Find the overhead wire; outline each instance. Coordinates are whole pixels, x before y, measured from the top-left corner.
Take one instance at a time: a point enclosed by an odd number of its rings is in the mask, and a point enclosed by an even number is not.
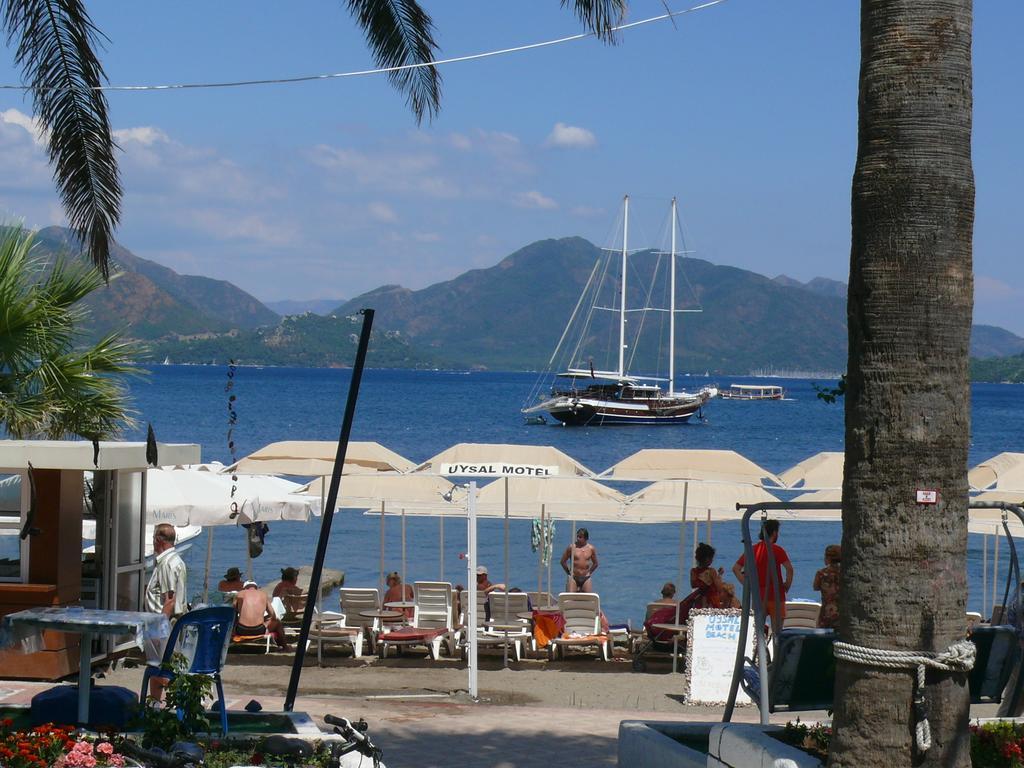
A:
[[[409,70],[453,64],[533,50],[577,41],[597,36],[597,32],[584,32],[555,39],[483,52],[418,63],[390,67],[289,77],[255,79],[215,82],[95,86],[92,90],[101,91],[120,91],[125,92],[228,88],[288,84],[387,74]],[[669,11],[663,14],[613,27],[610,32],[620,32],[703,10],[723,3],[727,0],[709,0],[703,3],[678,11]],[[0,90],[31,90],[27,85],[0,84]]]

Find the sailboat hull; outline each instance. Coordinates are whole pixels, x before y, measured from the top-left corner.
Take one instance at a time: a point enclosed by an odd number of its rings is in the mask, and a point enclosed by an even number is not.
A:
[[[598,426],[684,424],[695,414],[700,413],[706,402],[712,397],[709,393],[702,393],[684,398],[668,397],[653,399],[618,399],[612,400],[558,395],[528,410],[532,412],[545,411],[562,424],[569,426]]]

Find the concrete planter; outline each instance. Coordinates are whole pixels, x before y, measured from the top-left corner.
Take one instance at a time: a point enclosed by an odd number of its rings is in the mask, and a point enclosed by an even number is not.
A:
[[[618,749],[618,767],[623,768],[764,768],[822,768],[822,763],[807,753],[785,744],[768,734],[783,731],[781,726],[764,726],[749,724],[622,721],[619,728]],[[698,741],[703,749],[695,748]]]
[[[783,743],[769,734],[783,732],[782,726],[765,726],[748,724],[719,723],[712,728],[709,741],[708,768],[803,768],[822,768],[822,763],[816,758],[801,750]]]
[[[619,728],[617,765],[621,768],[631,768],[639,766],[645,768],[705,768],[708,764],[707,749],[699,750],[681,743],[678,739],[706,745],[715,723],[696,723],[633,721],[621,721]]]

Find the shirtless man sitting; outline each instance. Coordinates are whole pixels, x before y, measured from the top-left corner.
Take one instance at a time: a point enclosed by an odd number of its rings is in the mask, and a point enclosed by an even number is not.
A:
[[[563,569],[569,577],[567,587],[567,592],[594,592],[592,581],[592,576],[598,566],[598,559],[595,547],[589,543],[589,531],[585,528],[579,528],[577,532],[575,544],[567,547],[560,561]],[[567,566],[571,557],[572,563],[572,570]]]
[[[278,619],[266,593],[258,587],[257,582],[249,580],[244,583],[244,587],[235,597],[236,622],[234,633],[240,636],[257,636],[266,633],[272,634],[277,645],[283,650],[289,650],[287,645],[283,627]]]

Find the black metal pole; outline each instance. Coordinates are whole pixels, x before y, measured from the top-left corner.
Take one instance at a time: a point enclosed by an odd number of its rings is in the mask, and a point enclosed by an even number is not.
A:
[[[322,515],[321,526],[308,592],[307,599],[284,705],[284,711],[293,711],[314,609],[319,594],[321,578],[337,500],[343,466],[349,441],[374,315],[374,309],[364,309],[359,311],[364,316],[362,328],[355,357],[330,485]]]

